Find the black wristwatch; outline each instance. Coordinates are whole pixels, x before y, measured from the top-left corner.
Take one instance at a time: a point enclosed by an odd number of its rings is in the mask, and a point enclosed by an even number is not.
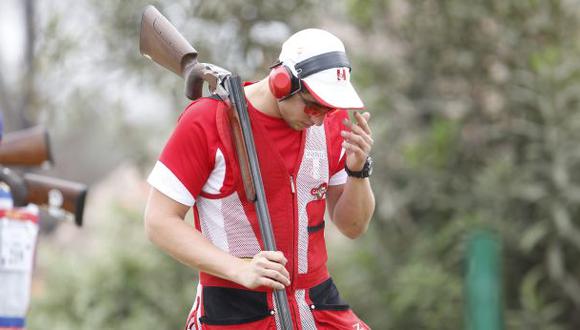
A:
[[[373,168],[373,162],[372,157],[368,156],[362,170],[360,171],[353,171],[349,170],[345,163],[345,170],[348,176],[352,177],[361,178],[367,178],[371,176]]]

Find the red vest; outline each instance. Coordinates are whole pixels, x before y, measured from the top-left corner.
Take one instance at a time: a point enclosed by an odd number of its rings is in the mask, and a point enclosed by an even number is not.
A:
[[[325,200],[329,177],[329,160],[325,126],[314,126],[303,131],[299,159],[300,165],[296,168],[295,173],[289,174],[280,155],[268,139],[263,127],[253,119],[252,127],[273,230],[277,249],[283,252],[288,260],[286,267],[290,274],[291,290],[309,288],[327,279],[329,275],[326,267],[327,255],[324,237],[324,226]],[[197,198],[194,209],[196,227],[215,245],[236,257],[251,258],[264,248],[254,205],[247,201],[231,137],[225,104],[220,102],[216,112],[216,121],[221,142],[225,148],[224,157],[228,166],[234,173],[235,183],[232,188],[217,195],[203,193]],[[201,285],[221,286],[242,288],[236,284],[205,273],[200,273]]]
[[[340,155],[329,155],[328,139],[337,137],[342,126],[341,121],[347,115],[338,111],[336,116],[327,117],[323,126],[314,126],[302,132],[301,147],[295,172],[290,175],[272,142],[267,139],[266,131],[250,112],[257,153],[271,221],[278,250],[282,251],[288,260],[286,267],[290,274],[291,285],[286,289],[291,314],[295,329],[370,329],[367,325],[359,319],[341,298],[327,271],[327,254],[324,236],[324,221],[326,191],[329,181],[330,163],[336,161],[338,167]],[[251,258],[264,248],[254,205],[247,201],[234,151],[224,103],[218,103],[216,114],[216,123],[222,149],[216,153],[216,168],[225,169],[224,186],[215,195],[203,191],[196,199],[194,207],[195,225],[213,244],[236,257]],[[186,324],[186,329],[281,329],[273,295],[265,288],[252,291],[235,283],[201,272],[196,298]]]

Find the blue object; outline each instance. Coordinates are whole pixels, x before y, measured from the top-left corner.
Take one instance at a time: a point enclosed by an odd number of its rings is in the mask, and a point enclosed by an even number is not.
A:
[[[22,327],[22,329],[25,325],[25,318],[17,317],[0,317],[0,326],[3,327]]]

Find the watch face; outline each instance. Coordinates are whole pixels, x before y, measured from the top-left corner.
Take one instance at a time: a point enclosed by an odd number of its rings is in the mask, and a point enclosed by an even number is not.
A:
[[[352,177],[361,178],[367,178],[372,174],[373,170],[373,161],[371,157],[369,156],[368,155],[362,170],[358,171],[353,171],[349,170],[347,166],[345,164],[345,169],[348,176]]]
[[[371,157],[369,156],[367,159],[367,167],[369,177],[371,174],[372,176],[373,168],[373,161]]]

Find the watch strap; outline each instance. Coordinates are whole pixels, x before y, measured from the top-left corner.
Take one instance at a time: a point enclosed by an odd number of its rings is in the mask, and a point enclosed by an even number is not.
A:
[[[372,173],[372,159],[369,155],[366,160],[362,170],[358,171],[351,171],[345,163],[345,170],[348,176],[352,177],[361,178],[369,178]]]

